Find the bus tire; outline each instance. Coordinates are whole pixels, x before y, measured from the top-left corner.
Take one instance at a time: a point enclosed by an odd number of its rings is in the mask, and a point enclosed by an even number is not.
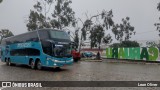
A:
[[[7,61],[8,61],[8,66],[14,66],[16,64],[11,63],[10,57]]]
[[[6,65],[9,66],[9,61],[6,57],[6,61],[5,59],[6,62]]]
[[[55,67],[55,70],[61,70],[61,68],[59,67]]]
[[[31,59],[30,64],[31,69],[35,69],[35,64],[33,59]]]
[[[40,60],[38,60],[36,64],[36,68],[39,70],[43,69],[42,68],[42,65]]]
[[[9,58],[8,61],[8,66],[12,66],[11,60]]]

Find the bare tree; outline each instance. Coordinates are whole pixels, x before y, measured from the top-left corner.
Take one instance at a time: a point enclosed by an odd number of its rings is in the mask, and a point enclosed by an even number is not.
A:
[[[98,42],[99,45],[101,42],[101,40],[100,35],[103,37],[103,35],[100,34],[97,36],[97,39],[99,38],[99,40],[95,40],[96,39],[91,37],[94,36],[92,34],[96,34],[94,33],[92,33],[93,32],[97,31],[99,32],[96,27],[101,27],[101,30],[99,30],[103,32],[100,33],[104,33],[104,31],[109,29],[110,27],[114,25],[114,23],[112,19],[113,15],[112,10],[108,11],[108,12],[105,10],[104,10],[99,14],[97,14],[90,17],[90,19],[86,14],[87,18],[85,21],[81,21],[83,20],[79,18],[79,19],[83,26],[82,25],[81,31],[81,35],[80,42],[79,51],[80,51],[83,39],[84,40],[86,40],[87,32],[92,32],[90,37],[92,41],[91,42],[92,44],[90,45],[96,46]],[[95,18],[96,20],[94,23]]]

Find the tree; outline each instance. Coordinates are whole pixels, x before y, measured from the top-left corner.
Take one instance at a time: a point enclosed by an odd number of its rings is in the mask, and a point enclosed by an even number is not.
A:
[[[70,6],[70,4],[73,2],[70,0],[38,0],[36,4],[33,7],[35,8],[32,10],[30,10],[29,20],[27,21],[27,25],[26,25],[28,29],[28,31],[32,31],[37,29],[46,28],[54,28],[61,29],[61,30],[71,25],[74,26],[76,22],[75,17],[74,18],[75,13],[74,12]],[[55,2],[55,6],[53,9],[53,5]]]
[[[87,19],[83,22],[80,18],[81,23],[82,21],[83,27],[81,28],[82,34],[82,39],[86,40],[87,31],[90,31],[92,28],[92,26],[97,25],[98,22],[103,28],[108,30],[110,27],[114,25],[114,23],[112,19],[113,15],[112,10],[111,10],[108,12],[104,10],[103,10],[100,14],[94,15],[89,18],[88,17],[87,15]],[[96,19],[96,21],[94,24],[94,19]],[[101,18],[101,20],[98,19]],[[100,22],[101,21],[103,22]]]
[[[134,36],[136,32],[134,31],[134,27],[130,25],[130,21],[129,23],[130,18],[128,17],[127,17],[124,19],[123,17],[122,22],[121,24],[117,24],[113,26],[112,31],[114,34],[116,39],[121,42],[124,41],[129,41],[129,40],[134,33]]]
[[[78,35],[79,30],[76,30],[75,33],[74,40],[76,48],[78,48],[79,44],[79,33]]]
[[[91,41],[91,48],[99,46],[98,47],[100,50],[100,44],[101,46],[102,39],[104,36],[105,35],[103,27],[100,25],[96,25],[94,26],[93,26],[91,31],[89,32],[91,33],[90,37]]]
[[[103,38],[103,43],[107,44],[106,45],[111,43],[113,40],[110,34],[109,34]]]
[[[123,41],[120,43],[115,43],[109,46],[114,48],[125,47],[140,47],[140,44],[138,42],[134,41]]]
[[[157,31],[159,31],[159,34],[158,34],[160,37],[160,22],[157,22],[158,23],[153,24],[157,27]],[[160,10],[160,4],[159,2],[157,8],[159,12]],[[160,21],[160,17],[159,16],[159,21]]]
[[[155,41],[147,41],[146,43],[147,47],[160,47],[160,43],[157,44]]]
[[[1,4],[3,0],[0,0],[0,2]]]
[[[55,7],[54,13],[52,13],[53,20],[52,18],[51,23],[51,24],[53,28],[63,29],[64,28],[71,25],[74,26],[75,26],[76,22],[75,16],[74,18],[75,13],[70,6],[70,4],[73,2],[70,0],[56,0],[57,2],[56,6]]]
[[[49,24],[50,19],[48,15],[50,11],[51,5],[53,4],[53,0],[38,0],[36,4],[32,7],[34,7],[34,10],[30,10],[29,20],[28,21],[26,27],[27,25],[28,31],[31,31],[42,28],[50,28],[51,27],[50,22]]]
[[[3,38],[8,38],[6,37],[14,36],[12,32],[7,29],[2,29],[0,32],[1,41],[0,42],[1,42]]]
[[[121,46],[124,47],[140,47],[139,43],[136,41],[122,41]]]
[[[110,27],[114,25],[114,23],[112,19],[113,15],[112,10],[108,11],[108,12],[104,10],[99,14],[95,15],[94,15],[89,18],[87,16],[87,18],[84,22],[80,19],[78,19],[82,22],[83,26],[81,29],[81,37],[80,48],[78,49],[81,49],[82,41],[85,40],[86,40],[87,31],[88,32],[92,33],[90,34],[91,44],[91,48],[98,45],[96,44],[99,44],[100,47],[100,43],[103,41],[101,41],[104,36],[103,34],[101,38],[101,34],[98,34],[99,36],[94,35],[96,34],[96,32],[100,33],[104,33],[104,31],[109,29]]]
[[[160,3],[159,1],[157,8],[160,12]]]

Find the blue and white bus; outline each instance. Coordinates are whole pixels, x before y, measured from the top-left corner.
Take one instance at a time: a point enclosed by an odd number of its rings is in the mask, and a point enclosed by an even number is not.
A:
[[[42,69],[42,67],[54,67],[54,68],[58,67],[58,68],[65,65],[70,65],[73,63],[73,59],[71,53],[72,43],[67,33],[63,31],[50,29],[40,29],[42,30],[38,30],[30,32],[15,36],[10,37],[2,40],[2,49],[1,53],[2,55],[2,59],[1,57],[2,62],[6,62],[6,65],[21,64],[29,65],[32,69]]]

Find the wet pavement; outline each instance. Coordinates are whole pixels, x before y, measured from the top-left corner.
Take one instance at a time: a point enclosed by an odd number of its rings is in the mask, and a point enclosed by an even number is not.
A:
[[[3,81],[160,81],[160,65],[158,64],[146,64],[118,63],[110,63],[104,60],[102,61],[104,62],[88,62],[82,61],[74,64],[70,66],[63,66],[61,70],[57,70],[50,68],[45,68],[42,70],[34,70],[30,69],[30,67],[22,65],[12,66],[6,66],[5,63],[0,62],[0,80]],[[6,88],[3,90],[28,90],[26,89],[35,90],[51,90],[49,89],[58,90],[85,90],[111,90],[147,90],[145,89],[152,90],[159,90],[160,88],[150,87],[152,88],[136,88],[138,87],[132,88],[134,87],[128,88],[121,88],[123,87],[117,88],[112,87],[108,88],[104,88],[89,87],[85,88],[79,87],[81,88],[75,87],[77,88],[70,88],[72,87],[68,88],[22,88]]]

